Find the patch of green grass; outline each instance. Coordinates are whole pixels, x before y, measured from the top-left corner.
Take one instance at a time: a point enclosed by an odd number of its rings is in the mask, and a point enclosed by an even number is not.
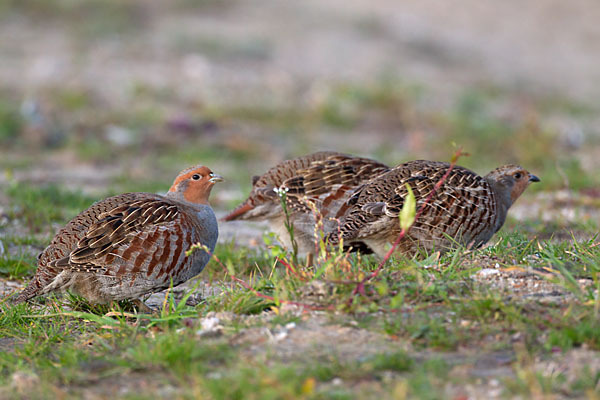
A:
[[[549,375],[535,369],[530,361],[525,362],[521,361],[515,367],[516,373],[516,377],[511,379],[505,379],[504,382],[506,390],[506,394],[511,395],[519,395],[529,397],[536,397],[547,396],[559,392],[564,392],[565,376],[560,373]]]
[[[351,128],[363,120],[367,114],[374,112],[384,114],[380,117],[384,119],[392,126],[403,126],[409,123],[413,109],[412,103],[416,101],[423,89],[415,85],[408,85],[396,79],[383,75],[369,85],[343,84],[334,87],[322,103],[317,106],[316,111],[323,123],[340,128]]]
[[[229,286],[222,286],[222,292],[218,295],[212,296],[206,299],[209,310],[216,311],[229,311],[238,314],[257,314],[269,309],[275,305],[274,301],[257,296],[255,292],[244,290],[240,290],[240,286],[236,285],[233,288]],[[256,286],[256,290],[263,294],[271,294],[272,287],[269,282],[265,281]]]
[[[43,235],[20,236],[14,235],[5,235],[1,238],[5,246],[13,245],[16,246],[30,246],[43,247],[48,243],[48,238]]]
[[[435,399],[444,398],[443,383],[448,380],[449,364],[443,360],[438,358],[434,358],[424,361],[416,370],[413,376],[407,380],[408,388],[408,394],[415,398],[424,399]]]
[[[102,135],[98,130],[94,129],[94,130],[71,142],[70,146],[74,148],[79,159],[90,162],[107,163],[111,162],[117,159],[122,150],[117,148],[104,139]]]
[[[401,372],[410,371],[414,366],[414,359],[405,352],[397,351],[399,352],[378,354],[369,361],[372,365],[373,371],[390,371]]]
[[[295,398],[300,396],[304,398],[345,398],[351,394],[347,390],[335,390],[319,385],[340,378],[347,383],[379,377],[382,371],[393,371],[397,373],[411,372],[415,367],[413,359],[401,352],[390,354],[379,354],[367,360],[356,362],[342,362],[334,357],[324,360],[317,359],[283,364],[277,362],[266,365],[250,361],[249,367],[239,363],[236,368],[222,376],[208,381],[208,386],[216,398],[280,398],[287,395]]]
[[[588,365],[582,365],[578,373],[576,374],[577,378],[570,386],[570,390],[572,391],[575,396],[580,395],[592,393],[597,392],[600,384],[600,371],[592,371]]]
[[[272,50],[272,46],[267,39],[260,37],[245,37],[242,39],[233,39],[229,37],[209,36],[200,36],[196,34],[192,36],[183,35],[174,39],[173,47],[178,51],[184,53],[198,53],[208,57],[216,59],[257,60],[264,60],[270,57]]]
[[[244,161],[249,155],[244,151],[237,151],[224,148],[216,149],[211,147],[203,146],[199,143],[187,144],[172,148],[166,148],[164,152],[154,161],[158,162],[160,167],[164,169],[172,169],[174,165],[180,166],[183,165],[189,166],[201,163],[207,165],[213,164],[217,161],[227,160],[228,159],[240,161]]]
[[[510,233],[499,236],[495,245],[482,251],[470,252],[460,249],[447,253],[441,257],[432,256],[422,261],[397,258],[381,272],[379,277],[365,286],[365,296],[356,296],[351,309],[346,309],[356,283],[350,283],[368,271],[373,270],[378,265],[369,258],[351,257],[336,261],[330,270],[327,263],[307,270],[299,266],[294,274],[282,265],[273,268],[264,260],[255,263],[255,273],[264,278],[254,279],[254,291],[236,289],[222,293],[217,303],[212,303],[213,310],[224,306],[229,310],[248,310],[265,301],[257,296],[257,292],[273,296],[280,302],[290,301],[314,303],[314,298],[306,296],[306,289],[317,276],[324,281],[327,294],[316,303],[320,306],[360,313],[378,311],[389,312],[384,319],[384,332],[407,339],[424,348],[455,349],[494,334],[504,339],[491,346],[496,349],[510,347],[510,336],[518,332],[524,333],[524,340],[537,348],[543,348],[544,344],[535,340],[544,332],[562,328],[557,317],[564,310],[557,306],[538,307],[534,304],[522,304],[507,300],[506,293],[492,290],[473,280],[471,275],[479,269],[483,260],[493,259],[494,264],[511,267],[521,265],[545,271],[552,267],[553,274],[539,276],[544,279],[550,279],[565,290],[575,293],[584,301],[593,301],[594,285],[582,292],[575,280],[586,276],[595,279],[599,257],[594,241],[556,244],[528,239],[526,235]],[[583,335],[588,339],[574,340],[572,345],[595,344],[596,338]],[[243,260],[223,255],[235,262],[230,265],[244,264]],[[575,327],[574,317],[565,319]]]
[[[214,257],[203,272],[205,279],[210,281],[217,280],[227,280],[227,275],[232,274],[238,276],[250,276],[254,275],[263,276],[267,275],[272,269],[275,264],[274,260],[266,250],[262,249],[253,249],[236,245],[233,241],[222,243],[215,248]]]
[[[384,331],[389,334],[405,338],[422,347],[444,349],[449,350],[456,349],[458,345],[472,339],[467,329],[459,329],[455,323],[451,324],[447,323],[444,316],[434,317],[425,312],[420,312],[408,317],[390,315],[385,320],[385,324]]]
[[[44,312],[31,309],[27,304],[21,304],[17,306],[1,305],[2,311],[0,315],[0,336],[6,338],[12,338],[16,341],[12,352],[0,352],[0,382],[5,382],[12,372],[23,369],[31,371],[33,370],[44,379],[51,380],[58,378],[65,382],[72,380],[73,376],[77,375],[78,365],[88,357],[82,353],[72,338],[88,333],[92,327],[80,324],[65,315],[56,314],[51,318],[46,317]]]
[[[61,108],[69,112],[75,112],[85,110],[91,108],[96,107],[95,100],[91,92],[83,88],[71,87],[61,87],[59,91],[57,87],[56,92],[52,93],[50,97],[55,98]]]
[[[553,326],[548,333],[548,338],[545,344],[546,348],[550,349],[558,347],[564,350],[585,345],[590,349],[600,350],[600,324],[595,313],[587,314],[579,317],[584,319],[572,318],[568,318],[567,321],[563,320]],[[568,321],[569,323],[564,323]]]
[[[19,112],[18,105],[13,101],[5,100],[0,92],[0,144],[4,146],[15,144],[23,128],[23,122]]]
[[[4,254],[0,256],[0,276],[5,276],[9,279],[20,279],[31,274],[36,270],[37,262],[35,255],[25,254],[16,257]]]
[[[21,182],[13,182],[6,187],[5,193],[9,196],[13,204],[13,207],[9,214],[12,218],[22,219],[32,232],[50,231],[49,226],[53,222],[64,223],[92,204],[96,199],[76,191],[65,190],[55,185],[34,185]]]
[[[265,399],[288,398],[299,398],[302,394],[302,377],[298,376],[297,371],[293,368],[283,365],[272,368],[256,363],[250,363],[250,365],[239,368],[235,368],[230,371],[222,371],[220,376],[206,381],[206,387],[214,398],[243,399]]]
[[[451,137],[456,143],[469,143],[468,151],[474,156],[492,155],[493,158],[509,156],[517,158],[519,162],[529,168],[533,168],[547,158],[555,159],[556,147],[556,133],[541,129],[536,120],[530,121],[510,121],[502,120],[493,113],[494,98],[483,92],[474,90],[466,92],[458,101],[453,112],[449,114],[446,128],[449,134],[444,139]],[[498,165],[489,165],[490,170]],[[503,160],[506,163],[514,160]]]
[[[29,18],[34,21],[40,20],[44,22],[53,21],[57,23],[64,22],[67,27],[72,29],[73,38],[90,40],[105,37],[110,37],[118,34],[122,35],[130,32],[144,23],[143,13],[139,2],[133,1],[125,3],[111,0],[91,0],[84,5],[77,2],[57,0],[40,1],[32,0],[17,1],[9,0],[1,0],[0,5],[0,16],[4,18],[19,16]]]
[[[138,370],[162,369],[182,378],[187,375],[205,375],[216,367],[225,363],[235,355],[228,343],[212,343],[203,345],[193,332],[185,331],[178,333],[174,331],[166,331],[155,337],[139,337],[133,342],[127,343],[122,357],[115,361],[128,368]]]
[[[307,133],[325,127],[342,131],[355,128],[366,121],[369,116],[375,115],[393,129],[402,129],[413,124],[414,109],[413,104],[421,96],[422,88],[416,85],[411,85],[387,75],[382,75],[365,84],[347,83],[338,84],[327,88],[319,95],[307,103],[266,104],[238,105],[227,107],[209,107],[205,112],[210,116],[218,120],[236,120],[242,123],[251,123],[259,125],[263,130],[268,129],[281,136],[293,136],[296,148],[304,143],[297,140]]]

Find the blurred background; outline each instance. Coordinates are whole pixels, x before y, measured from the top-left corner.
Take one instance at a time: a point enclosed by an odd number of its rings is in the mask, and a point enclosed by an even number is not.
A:
[[[448,2],[425,0],[394,1],[348,0],[257,1],[241,0],[0,0],[0,171],[0,207],[18,215],[13,206],[34,195],[65,202],[65,188],[93,198],[126,191],[166,191],[179,169],[201,162],[228,179],[214,190],[213,205],[222,212],[244,198],[250,189],[250,178],[283,159],[319,150],[335,150],[376,158],[392,165],[412,159],[450,160],[458,145],[471,154],[459,163],[483,174],[503,163],[518,163],[542,178],[542,184],[532,186],[521,202],[526,211],[516,209],[514,217],[556,221],[556,215],[566,214],[558,223],[568,227],[571,216],[592,221],[598,208],[600,152],[600,5],[596,0],[464,1]],[[577,206],[565,212],[565,204]]]

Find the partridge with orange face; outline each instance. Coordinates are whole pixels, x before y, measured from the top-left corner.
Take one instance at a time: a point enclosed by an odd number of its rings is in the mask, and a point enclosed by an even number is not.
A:
[[[214,249],[218,235],[217,220],[207,200],[215,183],[224,180],[205,166],[197,166],[184,170],[178,175],[166,196],[148,193],[128,193],[108,198],[96,203],[78,215],[59,231],[49,245],[38,257],[38,270],[28,286],[13,300],[16,304],[53,291],[71,291],[84,297],[92,303],[106,303],[114,300],[133,299],[182,283],[199,274],[208,262]],[[192,244],[203,243],[211,252],[195,251],[190,257],[185,254]]]
[[[323,222],[323,229],[326,233],[338,228],[338,221],[343,215],[344,211],[342,207],[358,186],[389,170],[389,167],[374,160],[330,151],[323,151],[285,161],[271,168],[264,175],[253,178],[253,187],[248,199],[222,219],[226,221],[239,220],[266,221],[287,248],[292,249],[290,237],[285,224],[285,214],[281,203],[280,194],[284,192],[290,221],[293,227],[300,254],[307,254],[315,251],[315,227],[318,221]]]
[[[345,246],[352,246],[354,242],[364,243],[383,258],[389,247],[397,238],[401,230],[398,218],[408,192],[405,184],[409,184],[416,198],[416,210],[425,207],[398,247],[398,251],[411,256],[422,250],[429,252],[435,250],[445,251],[457,244],[475,248],[484,244],[503,226],[509,208],[532,182],[540,182],[539,178],[516,165],[506,165],[498,168],[483,177],[463,167],[455,166],[429,203],[424,205],[435,185],[446,173],[450,167],[449,163],[419,160],[402,164],[364,185],[348,200],[345,218],[339,234],[334,233],[329,236],[330,244],[337,245],[342,238]]]

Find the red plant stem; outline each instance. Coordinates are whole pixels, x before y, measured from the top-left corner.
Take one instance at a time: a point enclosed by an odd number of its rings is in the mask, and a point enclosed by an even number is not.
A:
[[[276,261],[284,265],[285,266],[287,271],[293,273],[293,275],[300,279],[304,281],[305,279],[302,278],[298,273],[291,263],[288,263],[283,260],[284,259],[277,258]]]
[[[390,249],[386,254],[376,270],[361,280],[356,286],[347,305],[351,305],[356,294],[360,294],[365,295],[364,288],[365,283],[373,278],[377,277],[396,249],[400,242],[406,235],[408,231],[414,224],[414,223],[424,211],[425,207],[430,203],[433,197],[448,177],[455,166],[458,159],[462,154],[461,148],[454,155],[451,161],[449,168],[439,181],[436,184],[433,189],[419,209],[415,216],[413,223],[406,229],[402,229],[400,233]]]

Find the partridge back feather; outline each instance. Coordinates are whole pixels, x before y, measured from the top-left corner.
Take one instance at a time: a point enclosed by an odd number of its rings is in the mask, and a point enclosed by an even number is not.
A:
[[[339,208],[355,190],[360,185],[390,170],[388,166],[367,158],[356,157],[338,153],[330,155],[326,159],[312,162],[308,167],[298,170],[294,176],[284,181],[281,186],[286,192],[289,207],[294,211],[307,213],[312,212],[311,202],[321,214],[324,219],[329,217],[338,218],[345,212]]]

